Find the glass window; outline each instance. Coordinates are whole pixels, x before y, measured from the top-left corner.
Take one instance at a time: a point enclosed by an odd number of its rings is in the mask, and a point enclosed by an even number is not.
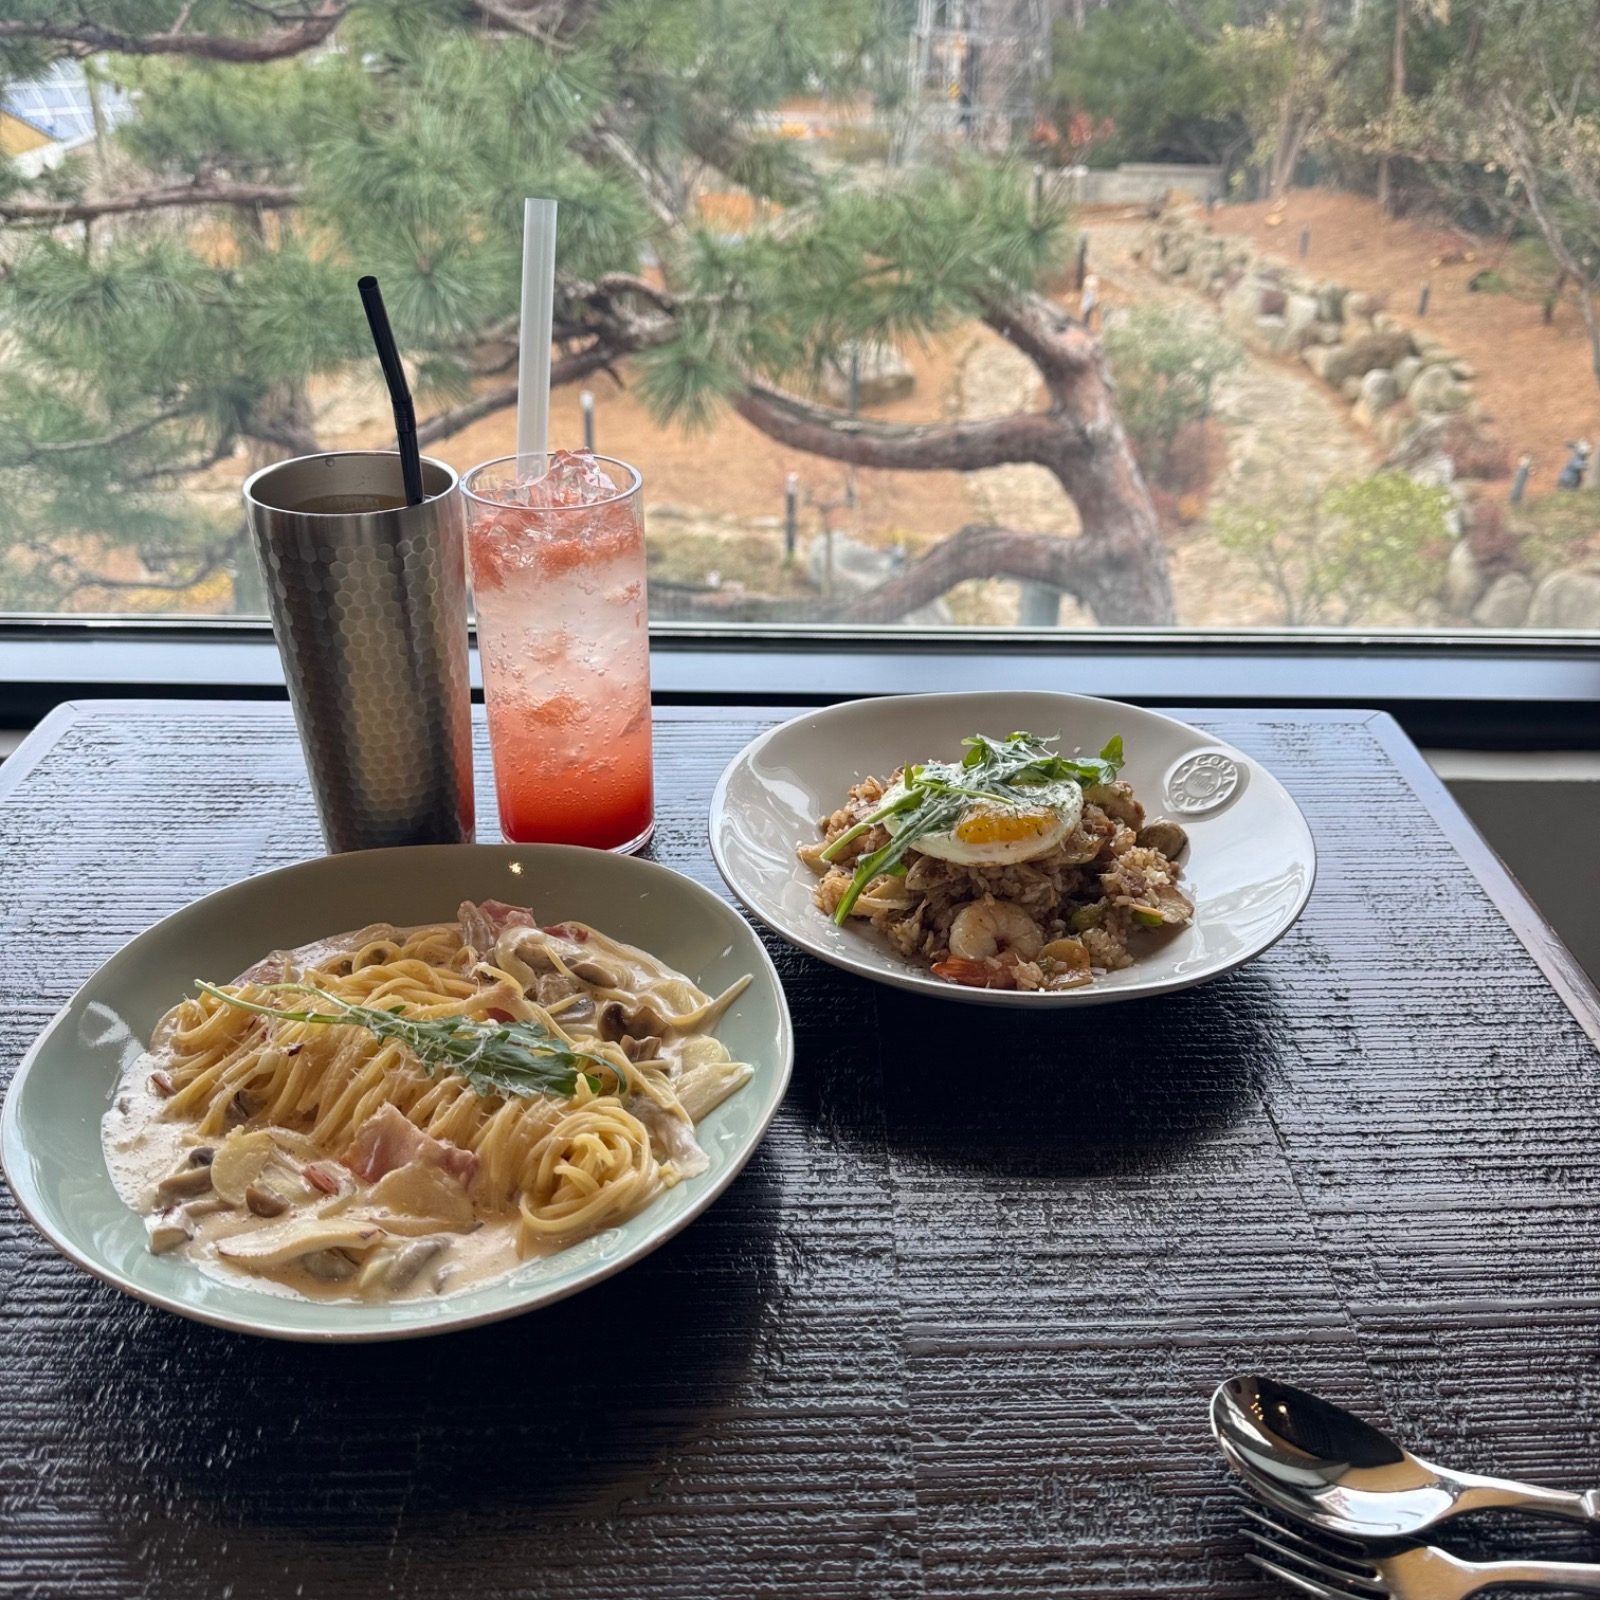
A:
[[[427,451],[461,469],[512,450],[521,198],[553,193],[561,204],[553,443],[626,457],[644,477],[654,618],[662,625],[1052,629],[1600,630],[1600,45],[1590,0],[504,0],[264,4],[21,0],[0,48],[0,613],[252,617],[263,601],[238,506],[242,478],[273,458],[385,442],[391,428],[353,282],[376,272],[412,373]]]

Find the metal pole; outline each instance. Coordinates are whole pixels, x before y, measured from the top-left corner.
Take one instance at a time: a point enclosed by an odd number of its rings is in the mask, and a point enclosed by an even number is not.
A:
[[[1510,504],[1517,505],[1522,503],[1531,472],[1533,457],[1525,453],[1519,461],[1510,491]]]
[[[1311,237],[1311,227],[1307,225],[1302,228],[1299,243],[1299,254],[1302,259],[1306,258],[1309,252]]]
[[[1419,317],[1426,315],[1431,295],[1431,281],[1425,281],[1422,286],[1419,297],[1417,312]]]
[[[584,390],[580,392],[584,449],[593,455],[596,448],[595,421],[595,400],[592,391]]]
[[[785,512],[784,516],[785,560],[791,563],[795,558],[797,545],[798,525],[798,473],[790,471],[786,476],[785,487]]]
[[[1076,264],[1075,286],[1079,291],[1083,290],[1087,269],[1088,247],[1089,240],[1086,234],[1081,234],[1079,240]]]

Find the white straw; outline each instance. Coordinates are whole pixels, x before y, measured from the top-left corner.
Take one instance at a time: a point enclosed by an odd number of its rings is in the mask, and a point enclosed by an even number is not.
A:
[[[518,456],[543,456],[547,452],[556,233],[556,203],[555,199],[525,199],[516,445]]]

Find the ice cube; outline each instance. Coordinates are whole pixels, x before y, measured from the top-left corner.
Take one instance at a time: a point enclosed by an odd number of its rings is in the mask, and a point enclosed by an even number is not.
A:
[[[548,468],[544,475],[526,485],[527,503],[531,508],[581,506],[612,498],[617,492],[616,486],[594,455],[588,452],[557,450],[550,455]]]

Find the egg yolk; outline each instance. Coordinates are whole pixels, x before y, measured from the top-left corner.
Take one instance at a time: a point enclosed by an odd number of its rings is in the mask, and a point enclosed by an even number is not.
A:
[[[1012,842],[1037,836],[1046,831],[1054,819],[1053,812],[1020,813],[995,810],[978,812],[963,819],[953,831],[964,843],[975,845]]]

